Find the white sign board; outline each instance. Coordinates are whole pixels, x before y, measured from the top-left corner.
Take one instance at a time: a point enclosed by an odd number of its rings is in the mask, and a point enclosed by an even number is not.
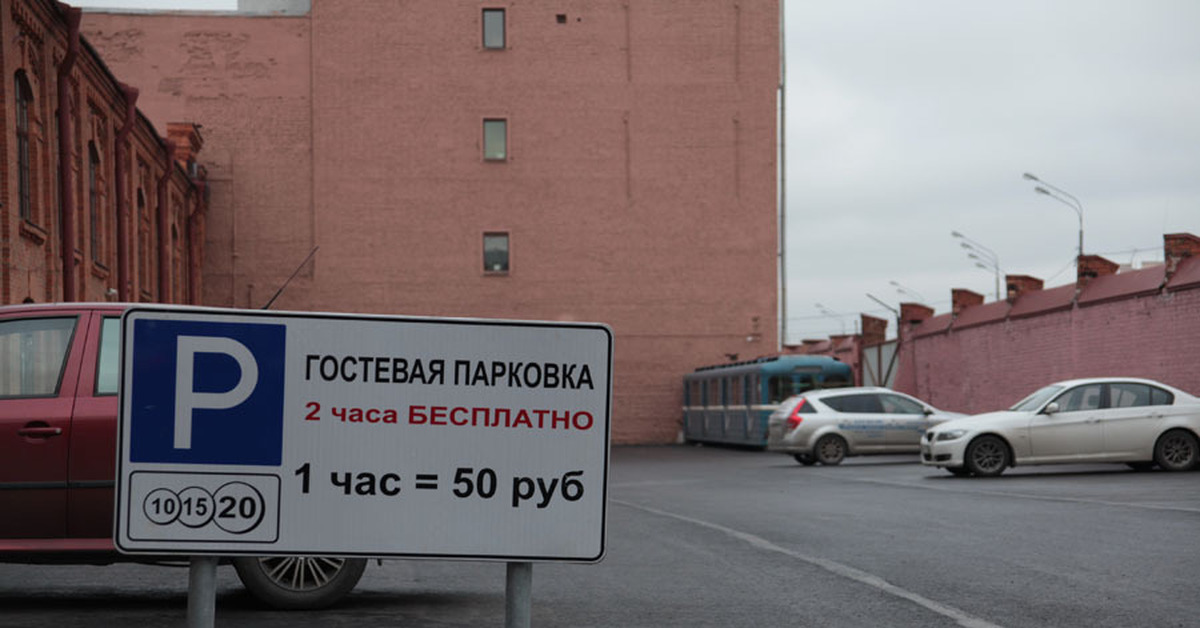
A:
[[[612,333],[604,325],[455,319],[431,319],[150,307],[129,309],[124,318],[115,543],[123,553],[288,555],[309,554],[462,558],[513,561],[598,561],[604,552],[611,395]]]

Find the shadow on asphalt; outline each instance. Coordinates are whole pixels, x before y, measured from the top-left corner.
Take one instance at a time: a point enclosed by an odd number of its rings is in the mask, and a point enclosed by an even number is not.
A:
[[[49,608],[68,613],[96,611],[161,611],[174,609],[187,610],[187,591],[92,590],[83,592],[62,590],[47,592],[0,592],[0,605],[6,612],[43,611]],[[416,593],[363,591],[352,593],[338,604],[328,609],[307,612],[368,611],[398,608],[435,610],[441,608],[460,608],[497,602],[494,595],[450,593]],[[293,611],[278,611],[267,606],[243,590],[232,590],[218,593],[216,602],[218,613],[235,612],[288,613]]]
[[[63,590],[48,592],[33,592],[25,591],[0,593],[0,605],[8,612],[27,610],[32,611],[44,611],[49,608],[59,611],[72,612],[119,610],[160,610],[174,607],[185,608],[187,601],[186,591],[180,592],[138,591],[98,591],[76,592]],[[225,597],[218,597],[218,604],[224,603]]]
[[[919,460],[873,460],[853,458],[847,460],[841,464],[832,466],[817,464],[806,466],[794,461],[789,458],[789,462],[784,462],[780,464],[773,464],[769,466],[772,468],[788,468],[822,470],[829,471],[844,468],[867,467],[902,466],[920,465]]]
[[[1097,476],[1120,475],[1169,476],[1186,476],[1197,471],[1178,473],[1174,473],[1157,469],[1145,471],[1138,471],[1122,466],[1115,466],[1111,468],[1095,468],[1084,470],[1055,471],[1048,468],[1032,468],[1009,469],[999,476],[991,477],[955,476],[947,472],[940,474],[926,476],[926,479],[939,480],[972,481],[996,481],[1015,480],[1041,477],[1052,478],[1082,477]]]

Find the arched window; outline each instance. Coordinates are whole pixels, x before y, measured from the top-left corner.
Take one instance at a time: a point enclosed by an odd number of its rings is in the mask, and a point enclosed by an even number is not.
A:
[[[101,237],[101,219],[99,201],[99,181],[100,157],[94,142],[89,142],[88,148],[89,160],[88,177],[90,237],[91,259],[95,262],[101,262],[103,258],[100,251]]]
[[[18,71],[15,76],[16,132],[17,142],[17,167],[19,214],[22,219],[33,221],[33,216],[31,185],[32,187],[30,145],[30,112],[33,101],[33,91],[23,71]]]

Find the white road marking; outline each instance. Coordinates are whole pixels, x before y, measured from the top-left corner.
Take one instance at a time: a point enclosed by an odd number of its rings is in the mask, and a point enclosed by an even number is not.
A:
[[[834,574],[869,586],[889,594],[912,602],[942,616],[952,619],[965,628],[1001,628],[1000,626],[970,615],[963,611],[940,603],[892,584],[878,576],[831,560],[806,555],[777,545],[761,537],[710,522],[621,500],[610,499],[611,502],[653,514],[678,520],[720,532],[747,543],[760,550],[782,554],[820,568]]]

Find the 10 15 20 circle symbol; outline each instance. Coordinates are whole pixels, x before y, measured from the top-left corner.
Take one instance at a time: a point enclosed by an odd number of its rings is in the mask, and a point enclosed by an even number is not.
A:
[[[158,488],[148,493],[143,502],[143,513],[149,521],[158,525],[168,525],[174,522],[180,515],[180,498],[174,491],[164,488]]]
[[[233,534],[244,534],[256,528],[265,516],[266,504],[262,494],[252,485],[239,481],[233,481],[222,485],[214,494],[215,507],[214,520],[217,526],[226,532]]]
[[[215,511],[215,505],[213,496],[203,488],[192,486],[184,489],[178,494],[179,508],[179,522],[190,528],[199,528],[208,524],[213,518]]]

